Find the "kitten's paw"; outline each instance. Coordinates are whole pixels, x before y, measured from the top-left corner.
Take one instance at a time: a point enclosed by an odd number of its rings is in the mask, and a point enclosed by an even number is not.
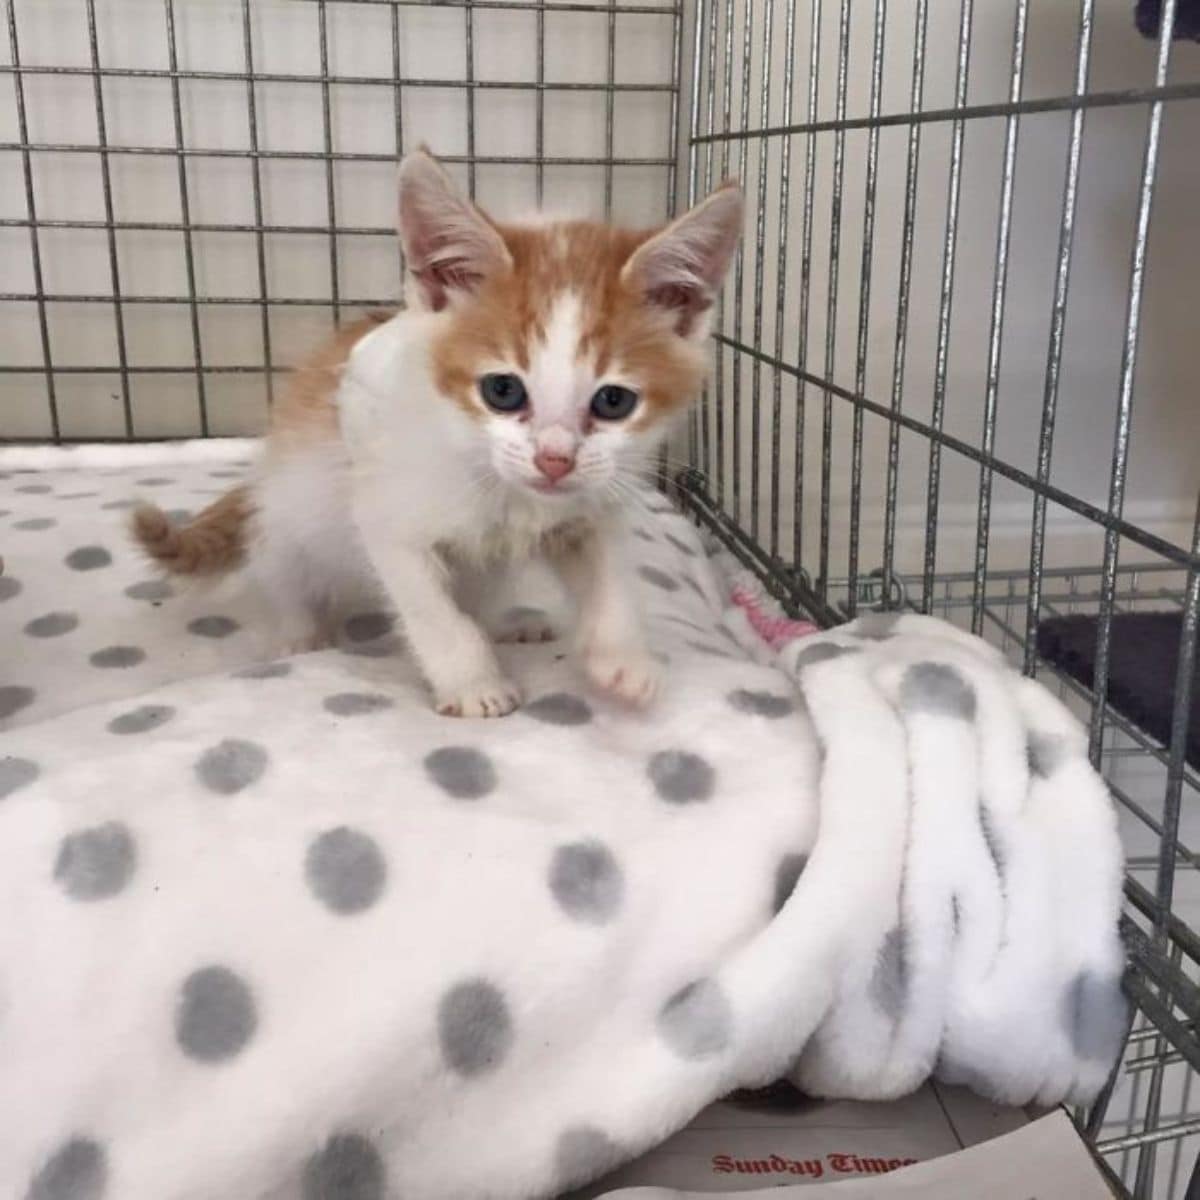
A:
[[[495,623],[494,640],[500,643],[542,643],[557,640],[558,634],[547,613],[540,609],[522,606],[510,609]]]
[[[484,718],[505,716],[513,711],[520,702],[520,694],[516,686],[500,676],[489,676],[452,691],[438,693],[435,699],[435,706],[438,713],[444,716]]]
[[[587,675],[595,686],[622,702],[638,708],[648,707],[658,695],[661,677],[659,666],[649,653],[639,648],[624,650],[589,651],[585,654],[584,665]]]

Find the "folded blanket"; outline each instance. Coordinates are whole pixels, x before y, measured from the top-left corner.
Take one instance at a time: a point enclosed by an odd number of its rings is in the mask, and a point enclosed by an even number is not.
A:
[[[1086,1102],[1102,1087],[1126,1032],[1127,1008],[1119,988],[1124,959],[1115,927],[1120,903],[1122,857],[1112,801],[1087,760],[1085,734],[1062,704],[1038,683],[1020,676],[985,642],[930,617],[870,614],[831,633],[793,643],[783,654],[803,693],[824,755],[819,788],[821,836],[788,911],[825,902],[846,936],[832,1008],[798,1060],[797,1079],[813,1093],[886,1097],[908,1090],[930,1071],[1004,1103]]]
[[[29,703],[0,738],[0,1193],[29,1200],[281,1200],[554,1196],[659,1142],[719,1095],[787,1072],[814,1094],[892,1097],[935,1072],[1007,1101],[1086,1099],[1102,1083],[1125,1030],[1116,929],[1120,860],[1113,814],[1072,719],[1043,689],[1009,671],[984,644],[927,618],[873,618],[789,644],[774,663],[754,662],[691,527],[674,513],[649,513],[634,545],[655,647],[669,660],[664,700],[651,714],[631,715],[582,690],[574,666],[555,645],[507,647],[506,662],[532,701],[504,722],[452,721],[436,716],[382,623],[361,620],[346,648],[263,664],[228,638],[186,632],[195,620],[168,598],[152,613],[207,655],[173,682],[85,703],[95,665],[80,673],[76,704],[42,683],[34,647],[54,643],[54,680],[97,651],[66,641],[116,617],[88,613],[78,583],[103,596],[102,572],[126,570],[120,549],[95,573],[8,554],[15,579],[80,622],[58,639],[11,631],[26,653],[8,663],[34,691],[59,697],[39,721]]]

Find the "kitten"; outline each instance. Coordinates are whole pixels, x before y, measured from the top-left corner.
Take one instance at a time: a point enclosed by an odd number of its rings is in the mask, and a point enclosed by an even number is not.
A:
[[[688,213],[658,231],[631,231],[582,221],[525,226],[499,224],[462,197],[435,159],[423,150],[405,157],[399,172],[399,230],[407,268],[406,310],[348,326],[295,376],[275,408],[258,475],[179,528],[150,506],[134,514],[134,532],[146,551],[171,572],[213,576],[241,566],[266,590],[287,649],[321,645],[350,583],[374,573],[392,603],[440,713],[498,717],[517,707],[518,689],[503,675],[489,640],[455,600],[456,581],[500,566],[536,555],[552,566],[577,599],[581,662],[594,685],[636,706],[650,702],[658,686],[658,666],[647,649],[621,554],[624,512],[636,501],[632,487],[704,381],[710,305],[740,236],[743,203],[737,186],[725,185]]]

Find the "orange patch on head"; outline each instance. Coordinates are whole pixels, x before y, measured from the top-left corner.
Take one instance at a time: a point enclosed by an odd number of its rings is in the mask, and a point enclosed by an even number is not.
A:
[[[504,362],[526,372],[539,341],[544,340],[553,306],[565,294],[573,294],[579,301],[580,320],[579,357],[593,364],[598,379],[613,371],[639,390],[643,403],[632,425],[642,430],[690,403],[703,383],[706,356],[698,345],[681,336],[670,310],[649,302],[641,288],[621,275],[633,252],[652,236],[653,231],[631,231],[583,221],[534,227],[496,226],[512,259],[512,267],[489,276],[455,308],[431,348],[432,372],[437,389],[477,419],[485,414],[476,392],[478,376]]]

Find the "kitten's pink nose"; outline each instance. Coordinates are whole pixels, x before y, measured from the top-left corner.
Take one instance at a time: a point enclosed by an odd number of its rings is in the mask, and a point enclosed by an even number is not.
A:
[[[567,475],[575,468],[575,456],[544,449],[536,451],[533,461],[539,472],[551,482],[556,483]]]

